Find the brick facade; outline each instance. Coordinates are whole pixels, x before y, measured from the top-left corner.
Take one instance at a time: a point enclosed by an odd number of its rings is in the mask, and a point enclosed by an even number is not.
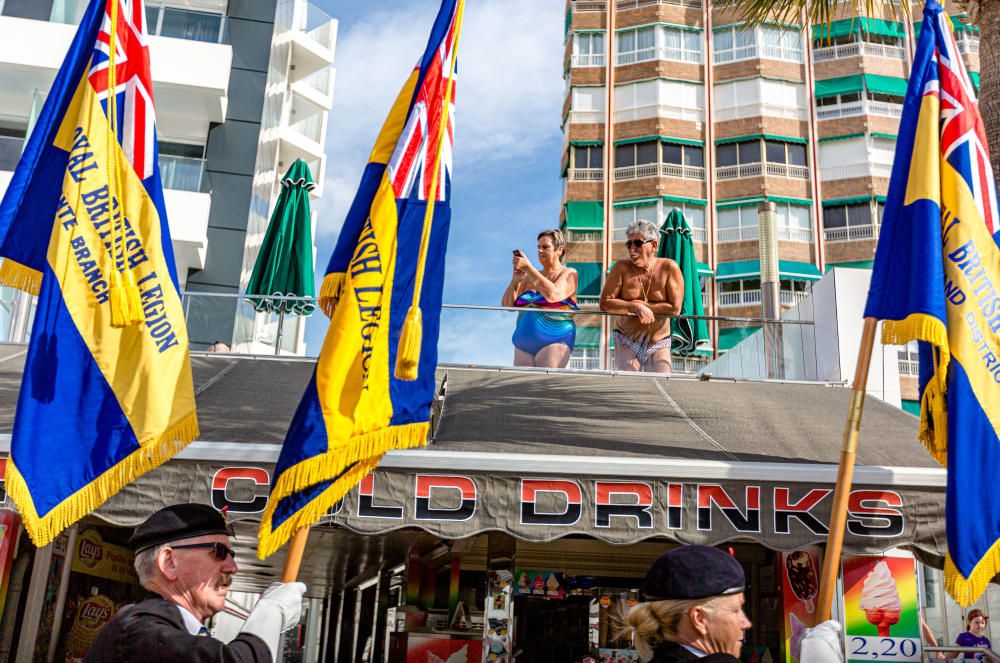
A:
[[[631,82],[659,78],[666,78],[685,81],[698,82],[704,82],[704,66],[695,63],[661,60],[657,60],[619,66],[616,71],[616,85]]]
[[[737,179],[716,181],[716,192],[717,200],[721,201],[733,199],[766,195],[806,199],[811,199],[811,188],[809,180],[778,177],[752,177]]]
[[[760,59],[750,59],[730,63],[718,64],[714,65],[715,77],[715,82],[750,78],[758,76],[800,83],[805,81],[805,68],[803,64],[776,60]]]
[[[749,118],[743,118],[715,123],[716,139],[721,139],[756,134],[767,134],[803,138],[808,138],[808,123],[803,121],[765,116],[758,116]]]

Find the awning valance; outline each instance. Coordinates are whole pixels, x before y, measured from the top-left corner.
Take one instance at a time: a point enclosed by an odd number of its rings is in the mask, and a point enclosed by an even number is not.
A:
[[[872,74],[865,74],[864,77],[866,87],[869,92],[898,96],[905,96],[907,91],[908,83],[905,79],[887,76]]]
[[[905,29],[902,23],[893,21],[863,17],[857,17],[833,21],[830,25],[818,24],[813,27],[813,38],[817,41],[841,37],[860,32],[896,38],[905,39]]]
[[[815,84],[815,96],[818,98],[863,91],[865,89],[871,92],[897,96],[905,96],[907,87],[907,80],[899,78],[872,74],[856,74],[848,76],[828,79],[817,80]]]
[[[758,259],[746,260],[718,263],[716,271],[716,280],[720,282],[760,278],[760,264]],[[784,279],[810,281],[816,281],[822,276],[817,267],[811,263],[787,260],[779,260],[779,276]]]
[[[768,196],[766,199],[762,196],[754,196],[754,197],[725,200],[717,202],[716,208],[720,210],[735,207],[756,207],[759,203],[767,201],[778,203],[784,203],[803,206],[811,206],[813,201],[809,199],[805,199],[776,196]]]
[[[642,197],[644,198],[639,198],[620,200],[614,201],[614,209],[623,209],[658,204],[659,199],[655,197]]]
[[[712,278],[714,275],[712,268],[707,264],[699,261],[697,264],[697,269],[699,276]]]
[[[599,146],[603,145],[603,141],[597,140],[571,140],[570,145],[577,147],[588,147]]]
[[[757,139],[761,139],[803,144],[808,144],[808,139],[801,137],[787,136],[767,134],[751,134],[718,139],[715,142],[716,145],[720,145]]]
[[[702,207],[707,206],[707,201],[702,199],[682,197],[678,196],[665,195],[661,198],[667,203],[678,203]]]
[[[603,204],[595,201],[571,201],[566,203],[566,220],[565,227],[569,230],[602,230],[604,225],[603,222]]]
[[[969,75],[977,92],[980,90],[980,74],[977,72],[969,72]]]
[[[873,196],[869,195],[864,196],[858,196],[824,200],[822,203],[823,207],[832,207],[868,203],[872,200]]]
[[[577,270],[578,274],[578,295],[587,296],[599,296],[601,285],[601,267],[600,263],[581,262],[570,262],[566,265]]]
[[[860,261],[852,261],[837,263],[827,264],[827,272],[834,267],[864,269],[872,269],[874,261],[872,260],[864,260]]]

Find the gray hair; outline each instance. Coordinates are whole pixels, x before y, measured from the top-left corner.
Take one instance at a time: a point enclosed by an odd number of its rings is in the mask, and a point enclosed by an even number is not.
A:
[[[626,229],[626,236],[639,235],[646,241],[655,240],[659,239],[659,230],[654,224],[646,220],[636,220],[629,224]]]
[[[143,550],[135,555],[134,565],[140,585],[146,587],[148,583],[154,579],[159,572],[157,564],[157,558],[160,551],[169,546],[169,542]]]

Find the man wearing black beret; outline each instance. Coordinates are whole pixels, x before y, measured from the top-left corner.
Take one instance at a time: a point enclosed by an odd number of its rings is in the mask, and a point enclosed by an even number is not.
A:
[[[118,612],[102,630],[85,657],[85,663],[273,663],[276,659],[280,634],[299,622],[305,585],[301,583],[275,583],[264,593],[246,621],[239,635],[227,645],[209,636],[203,622],[223,609],[232,577],[238,570],[230,543],[230,532],[221,514],[205,504],[177,504],[158,511],[137,527],[129,542],[136,553],[135,566],[140,583],[154,596]]]
[[[745,578],[742,566],[729,554],[710,546],[686,545],[670,550],[655,561],[646,575],[642,589],[646,601],[632,608],[628,616],[640,656],[655,663],[700,660],[704,663],[737,663],[745,632],[752,624],[743,611]]]

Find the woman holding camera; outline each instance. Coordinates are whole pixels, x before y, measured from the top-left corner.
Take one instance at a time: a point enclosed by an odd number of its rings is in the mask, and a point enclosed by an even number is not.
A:
[[[512,278],[503,295],[502,306],[508,306],[554,310],[577,310],[576,298],[578,279],[576,270],[563,264],[565,253],[565,241],[560,230],[546,230],[538,234],[537,251],[541,269],[536,269],[521,250],[514,250]],[[523,312],[519,314],[512,340],[515,350],[514,365],[554,368],[567,367],[575,342],[575,324],[571,314]]]

